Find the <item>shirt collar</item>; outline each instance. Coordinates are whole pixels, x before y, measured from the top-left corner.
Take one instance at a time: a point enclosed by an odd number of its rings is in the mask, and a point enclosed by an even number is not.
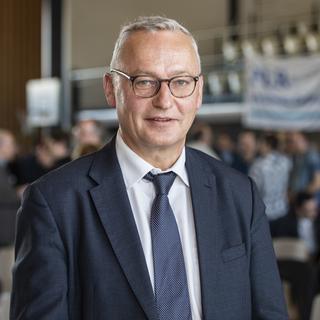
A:
[[[142,179],[147,173],[151,171],[155,174],[171,171],[175,172],[178,177],[182,180],[185,185],[189,187],[189,182],[187,173],[185,165],[185,147],[177,160],[172,167],[165,171],[154,167],[138,155],[131,149],[128,147],[122,138],[120,133],[118,129],[116,140],[116,152],[117,156],[121,169],[123,173],[124,181],[127,189],[131,188],[134,184]]]
[[[310,227],[311,227],[313,223],[311,219],[309,218],[304,217],[300,217],[299,219],[298,217],[299,224],[305,227],[305,228]]]

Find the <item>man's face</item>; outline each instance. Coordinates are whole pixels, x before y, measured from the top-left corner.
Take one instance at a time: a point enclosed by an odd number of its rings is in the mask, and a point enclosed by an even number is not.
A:
[[[90,120],[84,120],[80,122],[79,122],[74,131],[74,135],[76,140],[79,144],[89,144],[98,145],[101,143],[100,138],[95,127],[96,126],[94,122]]]
[[[292,132],[294,133],[289,133],[287,137],[287,151],[291,154],[295,154],[293,155],[299,154],[303,154],[307,151],[308,147],[308,144],[306,138],[299,132]]]
[[[116,105],[121,133],[124,140],[134,151],[141,155],[152,152],[157,152],[163,150],[181,151],[184,144],[186,135],[194,119],[197,109],[201,106],[202,94],[202,77],[200,78],[192,95],[185,98],[177,98],[172,95],[166,82],[162,82],[160,90],[154,97],[148,98],[137,97],[134,92],[130,81],[118,75],[111,96],[107,94],[109,105]],[[119,69],[131,76],[142,75],[149,75],[161,79],[167,79],[178,75],[199,76],[200,68],[190,37],[180,32],[163,31],[155,32],[149,32],[139,31],[129,36],[121,52]]]
[[[255,136],[251,133],[242,133],[239,137],[238,146],[239,144],[239,152],[243,155],[255,155],[256,151],[256,143]]]
[[[315,198],[307,200],[306,200],[298,210],[298,212],[300,215],[300,216],[308,218],[314,220],[317,216],[317,202]]]

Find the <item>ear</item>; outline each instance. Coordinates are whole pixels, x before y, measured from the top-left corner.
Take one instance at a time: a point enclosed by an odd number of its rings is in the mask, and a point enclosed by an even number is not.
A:
[[[103,82],[104,92],[108,105],[112,107],[116,107],[116,102],[114,88],[112,80],[112,76],[110,74],[106,73],[103,78]]]

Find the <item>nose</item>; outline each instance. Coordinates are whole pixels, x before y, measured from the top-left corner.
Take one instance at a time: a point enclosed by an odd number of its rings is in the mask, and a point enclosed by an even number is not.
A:
[[[173,101],[173,97],[169,88],[168,83],[169,82],[164,81],[160,83],[160,87],[158,93],[154,96],[153,101],[153,105],[158,108],[167,109],[171,107],[172,107]]]

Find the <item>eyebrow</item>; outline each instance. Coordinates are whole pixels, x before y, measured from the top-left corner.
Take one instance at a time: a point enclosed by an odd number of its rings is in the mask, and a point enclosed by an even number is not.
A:
[[[146,71],[142,69],[137,69],[132,72],[132,73],[136,75],[148,75],[152,76],[156,78],[159,78],[154,72],[150,71]],[[184,70],[177,70],[169,73],[172,75],[170,75],[171,77],[183,75],[190,75],[192,74]]]

